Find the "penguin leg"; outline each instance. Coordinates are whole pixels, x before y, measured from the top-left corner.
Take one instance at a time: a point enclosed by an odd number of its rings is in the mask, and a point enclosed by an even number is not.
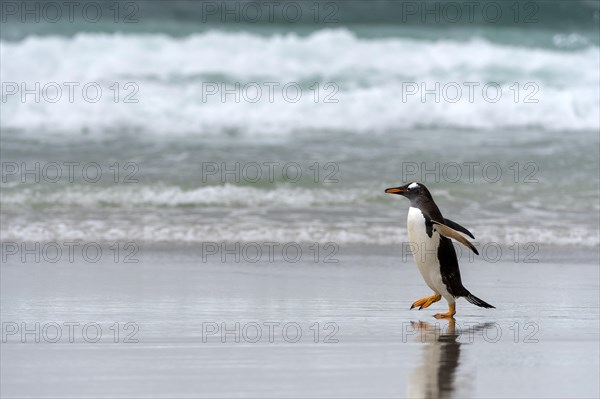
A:
[[[423,298],[418,300],[413,303],[410,309],[412,309],[416,307],[419,307],[418,311],[419,310],[429,307],[432,304],[440,300],[442,296],[440,294],[436,294],[431,296]]]
[[[453,304],[449,304],[449,311],[446,313],[439,313],[434,315],[434,317],[437,319],[448,318],[453,318],[453,317],[456,313],[455,307],[455,303],[451,303]]]

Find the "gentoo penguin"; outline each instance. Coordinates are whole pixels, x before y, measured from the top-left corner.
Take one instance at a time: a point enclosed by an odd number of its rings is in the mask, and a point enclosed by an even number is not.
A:
[[[457,257],[450,238],[454,239],[478,254],[476,249],[462,234],[475,238],[467,229],[452,221],[444,218],[427,188],[422,184],[414,182],[403,186],[385,189],[385,193],[402,195],[410,200],[410,206],[407,221],[408,239],[413,248],[413,255],[422,276],[428,286],[434,291],[434,295],[417,300],[412,304],[411,309],[418,307],[420,311],[443,298],[447,300],[449,307],[449,312],[435,314],[435,318],[452,318],[456,313],[455,308],[456,298],[464,297],[471,303],[484,308],[493,308],[495,307],[471,294],[462,284]]]

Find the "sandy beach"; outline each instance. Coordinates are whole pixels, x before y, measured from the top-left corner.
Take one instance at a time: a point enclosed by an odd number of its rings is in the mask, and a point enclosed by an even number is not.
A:
[[[400,263],[398,247],[341,248],[335,264],[301,260],[297,264],[283,261],[223,263],[218,259],[203,261],[198,248],[141,248],[138,264],[64,262],[60,264],[7,262],[2,265],[2,397],[11,397],[343,397],[597,397],[599,319],[597,251],[540,251],[538,264],[467,262],[462,268],[465,285],[497,307],[494,311],[477,308],[461,299],[455,323],[436,320],[431,315],[446,308],[443,302],[421,311],[408,311],[412,301],[428,294],[412,260]],[[56,325],[60,326],[61,338],[56,340]],[[22,322],[31,333],[23,335]]]

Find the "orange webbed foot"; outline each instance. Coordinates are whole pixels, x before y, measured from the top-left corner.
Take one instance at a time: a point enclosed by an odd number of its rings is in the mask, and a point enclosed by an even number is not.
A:
[[[434,315],[435,319],[452,318],[456,314],[455,305],[456,304],[450,304],[449,307],[449,311],[446,313],[439,313]]]
[[[437,294],[431,296],[420,299],[414,302],[410,308],[411,310],[416,307],[419,307],[418,311],[419,310],[429,307],[432,304],[440,300],[441,299],[441,295]]]

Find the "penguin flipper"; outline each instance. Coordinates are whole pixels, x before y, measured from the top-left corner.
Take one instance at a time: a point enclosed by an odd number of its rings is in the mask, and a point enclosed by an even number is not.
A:
[[[436,225],[439,233],[443,236],[454,239],[472,250],[475,254],[479,255],[477,250],[472,243],[469,242],[461,233],[454,229],[446,225],[436,221],[432,220],[431,222]]]
[[[475,239],[474,235],[467,229],[455,222],[449,219],[444,219],[444,224],[449,227],[460,232],[465,234],[469,236],[473,239]]]

